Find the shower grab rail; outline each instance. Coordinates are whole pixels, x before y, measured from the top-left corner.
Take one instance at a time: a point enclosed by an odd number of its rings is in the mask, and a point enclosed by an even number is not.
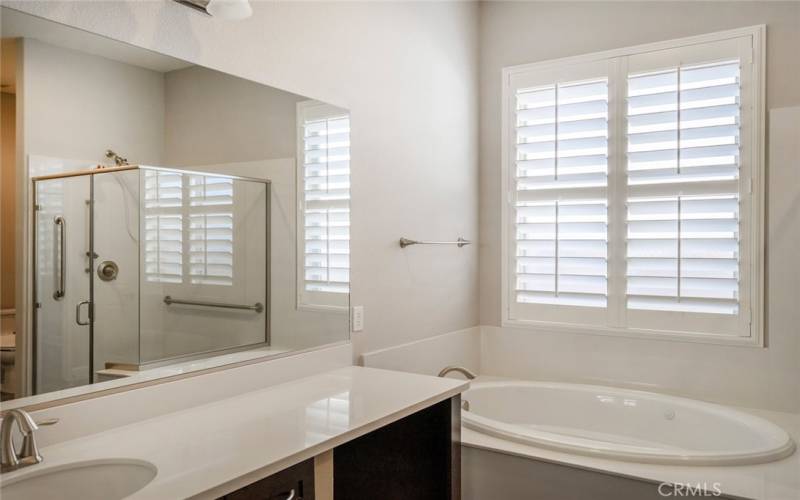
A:
[[[221,308],[243,310],[251,310],[259,313],[263,312],[264,308],[263,304],[259,302],[252,305],[240,304],[235,304],[212,302],[175,299],[168,295],[164,297],[163,302],[167,305],[177,304],[190,305],[196,305],[200,306]]]
[[[408,246],[420,244],[425,245],[456,245],[460,248],[467,245],[471,244],[472,242],[461,237],[458,238],[457,241],[421,241],[409,239],[410,238],[401,237],[399,241],[400,248],[404,248]]]
[[[59,227],[60,238],[59,245],[58,281],[58,286],[53,293],[53,298],[56,300],[61,300],[65,295],[66,275],[65,271],[66,265],[66,249],[65,245],[66,237],[66,221],[63,216],[59,215],[54,217],[54,224]]]

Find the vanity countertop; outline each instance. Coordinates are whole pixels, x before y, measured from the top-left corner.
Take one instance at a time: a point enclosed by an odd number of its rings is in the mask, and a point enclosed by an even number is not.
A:
[[[77,462],[116,458],[145,460],[159,469],[154,480],[128,499],[213,498],[251,483],[464,391],[469,386],[466,381],[352,366],[304,378],[207,404],[164,415],[42,448],[43,464],[4,475],[6,480],[41,469]]]

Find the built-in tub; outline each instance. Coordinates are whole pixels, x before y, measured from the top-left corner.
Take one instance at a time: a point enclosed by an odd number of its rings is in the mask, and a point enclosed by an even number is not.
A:
[[[473,381],[471,388],[461,396],[468,404],[469,410],[462,411],[462,422],[468,428],[493,436],[537,447],[583,455],[646,463],[696,465],[742,465],[773,461],[792,455],[795,445],[786,431],[767,420],[724,406],[654,393],[601,386],[529,381]]]

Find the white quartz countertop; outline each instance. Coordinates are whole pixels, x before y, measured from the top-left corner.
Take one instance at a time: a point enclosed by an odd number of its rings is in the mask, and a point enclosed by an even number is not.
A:
[[[158,467],[157,477],[128,499],[213,498],[253,482],[464,391],[468,385],[465,381],[353,366],[324,373],[150,419],[42,448],[44,463],[4,475],[4,479],[74,462],[115,458],[144,460]]]

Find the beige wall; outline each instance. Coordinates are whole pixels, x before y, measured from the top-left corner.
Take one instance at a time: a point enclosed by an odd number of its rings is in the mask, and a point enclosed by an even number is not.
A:
[[[350,109],[352,114],[352,303],[365,305],[365,331],[352,335],[356,354],[474,325],[478,323],[477,247],[420,247],[401,250],[396,243],[400,237],[439,239],[478,238],[477,134],[477,5],[463,2],[253,2],[253,18],[235,23],[203,16],[174,2],[40,2],[8,1],[4,5],[238,75]]]
[[[197,66],[165,73],[165,164],[172,166],[196,166],[227,163],[237,163],[294,157],[296,153],[296,103],[307,98],[205,68]]]
[[[81,52],[58,47],[33,39],[25,39],[23,48],[24,98],[21,108],[24,114],[26,154],[106,163],[105,152],[109,147],[134,163],[159,164],[163,156],[164,144],[164,78],[162,73]]]
[[[528,330],[487,328],[484,335],[483,369],[488,373],[518,377],[588,381],[650,388],[722,402],[779,409],[800,410],[800,311],[796,297],[800,269],[790,248],[800,246],[800,183],[797,144],[800,133],[800,109],[779,109],[800,105],[800,66],[797,52],[800,47],[800,2],[489,2],[481,5],[480,87],[481,109],[480,227],[481,231],[480,280],[481,324],[500,325],[501,238],[500,233],[500,112],[502,67],[759,24],[767,24],[767,99],[769,136],[768,195],[767,349],[732,347],[563,333],[536,333]]]
[[[2,135],[0,149],[0,204],[0,239],[2,243],[0,250],[0,275],[2,276],[0,288],[0,309],[10,309],[15,307],[15,253],[16,175],[16,127],[15,98],[13,94],[1,93],[0,98],[0,132]]]

